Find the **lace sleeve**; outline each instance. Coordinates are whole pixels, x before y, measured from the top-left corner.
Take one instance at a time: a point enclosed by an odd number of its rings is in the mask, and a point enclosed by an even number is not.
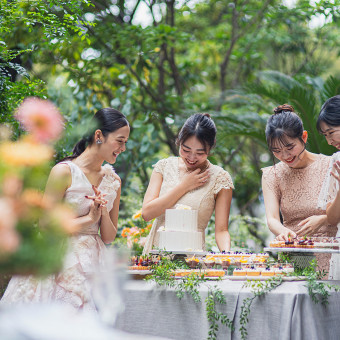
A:
[[[166,159],[162,159],[157,162],[157,163],[153,165],[154,170],[159,173],[163,175],[164,174],[164,170],[166,166],[167,161]]]
[[[340,152],[338,152],[333,155],[328,168],[319,196],[318,201],[318,208],[323,209],[321,210],[326,210],[328,204],[333,201],[339,189],[339,184],[338,182],[331,174],[334,162],[340,160]]]
[[[221,189],[234,189],[234,187],[232,179],[230,175],[227,171],[223,170],[222,170],[217,175],[214,187],[214,194],[217,195]]]
[[[270,190],[274,193],[276,197],[279,197],[280,189],[279,191],[279,186],[277,178],[277,174],[274,166],[270,166],[270,167],[263,168],[261,169],[263,173],[262,175],[262,179],[265,179],[268,186]]]
[[[110,192],[110,190],[117,192],[120,186],[120,182],[119,178],[115,172],[114,168],[111,165],[107,164],[103,166],[105,176],[108,178],[108,181],[102,185],[104,186],[107,192]]]

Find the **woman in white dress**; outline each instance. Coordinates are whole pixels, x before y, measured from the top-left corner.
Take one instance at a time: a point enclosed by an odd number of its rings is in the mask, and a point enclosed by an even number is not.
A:
[[[105,108],[100,110],[95,114],[93,122],[96,126],[75,145],[72,156],[67,158],[53,167],[46,186],[45,197],[55,201],[64,200],[72,204],[75,208],[78,216],[73,222],[77,228],[78,232],[70,238],[69,250],[66,255],[62,271],[43,280],[30,276],[15,276],[11,280],[1,302],[5,303],[28,302],[43,302],[56,301],[70,305],[77,309],[96,310],[91,293],[90,277],[103,263],[106,250],[105,244],[112,243],[116,236],[121,186],[120,178],[109,164],[102,166],[103,162],[114,164],[119,154],[125,150],[125,145],[128,139],[130,130],[128,122],[123,114],[113,108]]]
[[[179,133],[177,141],[179,148],[179,157],[171,157],[158,161],[155,165],[144,199],[142,210],[142,217],[148,221],[155,218],[154,222],[143,251],[145,255],[158,245],[158,235],[157,230],[165,223],[165,210],[172,208],[177,204],[182,204],[198,210],[198,231],[202,233],[202,249],[205,250],[205,229],[214,211],[215,211],[215,237],[217,245],[220,251],[230,251],[230,237],[228,229],[229,214],[232,197],[233,182],[228,172],[216,165],[211,164],[207,158],[216,141],[216,127],[209,114],[194,114],[187,119]]]
[[[340,237],[340,193],[339,189],[340,177],[340,152],[337,153],[333,154],[329,169],[320,194],[319,201],[319,206],[327,209],[326,210],[327,218],[330,224],[337,225],[338,229],[336,237]],[[340,150],[340,94],[329,99],[323,104],[317,122],[317,128],[320,133],[324,135],[329,145],[331,145]],[[329,278],[340,280],[340,254],[333,254],[330,263]]]

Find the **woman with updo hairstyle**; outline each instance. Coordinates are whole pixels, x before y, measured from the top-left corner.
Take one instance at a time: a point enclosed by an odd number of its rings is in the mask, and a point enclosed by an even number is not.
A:
[[[335,236],[336,230],[328,222],[325,209],[318,208],[318,199],[331,157],[320,154],[315,154],[306,150],[308,134],[304,129],[300,118],[294,111],[291,105],[283,104],[274,109],[274,114],[268,118],[265,132],[269,149],[280,162],[272,166],[263,169],[262,186],[267,222],[270,231],[275,235],[277,240],[287,240],[290,235],[293,239],[297,236]],[[326,254],[317,255],[318,268],[328,270],[330,255]],[[280,220],[280,212],[282,217]]]
[[[155,164],[144,199],[142,210],[142,216],[147,221],[155,219],[145,245],[143,253],[147,254],[153,249],[158,248],[158,229],[165,224],[165,210],[173,208],[178,204],[190,207],[198,211],[198,231],[202,233],[202,250],[205,250],[205,230],[215,209],[215,237],[217,245],[220,251],[230,251],[230,236],[228,230],[229,215],[232,196],[233,183],[229,173],[220,167],[209,162],[208,157],[210,152],[216,144],[216,126],[209,114],[196,113],[188,118],[179,132],[176,142],[179,148],[179,157],[171,157],[160,160]]]
[[[50,204],[64,200],[75,208],[75,217],[69,226],[74,232],[69,241],[69,246],[64,262],[62,271],[43,280],[30,277],[13,277],[2,299],[4,303],[31,302],[39,302],[48,303],[54,301],[70,305],[76,309],[96,311],[91,290],[91,278],[93,274],[105,261],[106,244],[112,243],[116,236],[118,225],[118,217],[121,187],[121,180],[112,167],[120,153],[125,151],[125,145],[128,139],[130,131],[129,124],[124,115],[115,109],[105,108],[98,111],[94,116],[89,131],[73,148],[73,154],[53,167],[49,176],[45,191],[44,199]],[[110,164],[103,165],[104,161]]]

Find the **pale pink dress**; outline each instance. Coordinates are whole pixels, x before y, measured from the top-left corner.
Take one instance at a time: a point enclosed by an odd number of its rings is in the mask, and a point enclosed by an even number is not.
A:
[[[179,199],[175,204],[181,204],[189,206],[193,209],[198,210],[198,230],[196,231],[202,232],[202,249],[205,250],[205,230],[214,211],[215,207],[215,196],[219,193],[221,189],[234,189],[233,183],[230,174],[222,168],[216,165],[210,164],[209,171],[210,177],[205,185],[195,190],[190,191]],[[154,166],[154,170],[162,175],[163,180],[159,196],[161,197],[180,183],[181,179],[179,173],[179,157],[170,157],[159,161]],[[160,226],[164,226],[165,220],[165,213],[156,218],[153,224],[144,248],[143,253],[147,254],[153,249],[158,246],[158,236],[157,231]]]
[[[305,168],[297,169],[291,168],[283,162],[279,162],[278,164],[262,169],[263,173],[263,177],[266,181],[269,187],[279,200],[281,213],[283,218],[283,225],[296,232],[301,228],[297,226],[299,222],[313,215],[321,215],[326,214],[325,209],[319,208],[318,200],[321,188],[329,167],[331,157],[320,154],[315,161]],[[330,225],[325,225],[312,236],[335,236],[337,228]],[[317,256],[319,268],[329,271],[330,254],[322,254]]]
[[[70,238],[69,243],[69,248],[65,258],[63,268],[61,272],[55,275],[51,275],[45,279],[39,279],[32,276],[16,276],[12,278],[0,303],[37,302],[43,302],[56,301],[70,305],[77,309],[96,310],[91,294],[91,276],[99,266],[103,265],[104,256],[107,249],[101,238],[98,234],[99,228],[98,222],[87,228],[77,235]],[[85,195],[93,195],[94,193],[91,184],[83,172],[77,165],[70,161],[64,161],[70,167],[72,178],[72,185],[66,190],[65,197],[65,201],[69,202],[76,208],[78,216],[83,216],[88,214],[92,201],[85,198]],[[108,200],[107,207],[110,212],[111,209],[121,183],[115,178],[113,168],[108,164],[103,166],[104,176],[98,188],[103,193],[108,194],[104,197]]]

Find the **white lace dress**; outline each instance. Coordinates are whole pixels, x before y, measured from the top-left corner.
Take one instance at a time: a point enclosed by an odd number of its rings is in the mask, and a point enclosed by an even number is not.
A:
[[[210,219],[214,211],[215,205],[215,197],[221,189],[234,189],[233,183],[230,174],[220,167],[212,164],[210,164],[210,177],[206,184],[198,189],[190,191],[179,199],[176,203],[186,205],[198,210],[198,231],[202,232],[202,249],[205,250],[205,230]],[[179,157],[170,157],[159,161],[154,166],[154,170],[163,176],[163,180],[159,196],[161,196],[179,184],[181,179],[179,173]],[[148,254],[153,248],[158,246],[159,239],[157,231],[160,226],[164,226],[165,220],[165,213],[156,218],[153,224],[142,254]]]
[[[106,247],[98,233],[99,229],[99,223],[97,222],[79,233],[78,235],[70,237],[69,244],[69,248],[65,258],[63,268],[61,272],[55,275],[51,275],[45,279],[39,279],[32,276],[16,276],[12,278],[0,303],[37,302],[41,302],[56,301],[70,305],[77,309],[92,310],[96,310],[91,294],[91,276],[97,268],[103,264]],[[77,208],[77,216],[83,216],[88,214],[92,201],[85,198],[85,195],[93,195],[94,193],[91,184],[83,172],[77,165],[70,161],[64,161],[70,167],[72,178],[72,183],[65,193],[65,200]],[[111,210],[119,188],[121,183],[115,178],[113,168],[108,164],[103,166],[104,176],[98,188],[103,193],[107,194],[105,198],[108,200],[107,207],[109,211]]]
[[[333,201],[339,189],[339,184],[337,180],[331,175],[332,168],[335,161],[340,161],[340,152],[336,152],[338,153],[333,154],[322,188],[319,195],[318,206],[323,209],[326,209],[327,205]],[[329,279],[340,280],[340,254],[332,254],[330,262],[329,275]],[[336,237],[340,237],[340,221],[337,226],[337,232]]]

